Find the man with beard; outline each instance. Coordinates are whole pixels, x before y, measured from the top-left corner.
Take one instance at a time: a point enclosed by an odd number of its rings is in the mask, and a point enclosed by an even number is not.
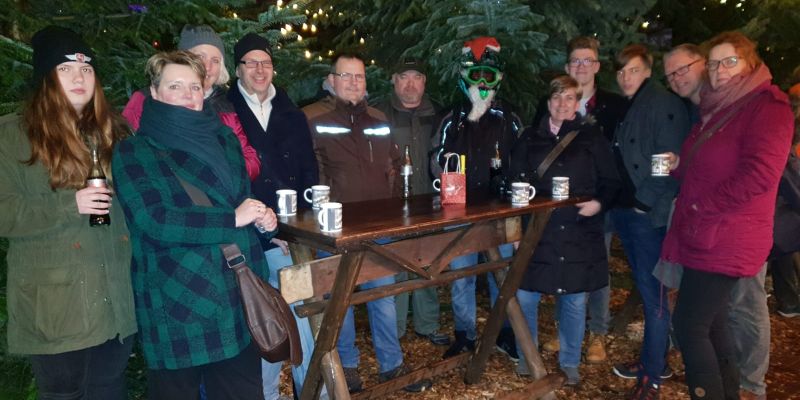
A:
[[[383,111],[389,122],[392,136],[400,149],[409,147],[413,170],[410,179],[411,193],[415,195],[433,192],[432,179],[427,167],[432,146],[431,139],[438,120],[437,115],[438,108],[425,93],[426,77],[426,66],[422,60],[410,56],[400,60],[394,68],[392,78],[394,90],[388,99],[375,107]],[[415,335],[426,338],[435,345],[449,345],[449,335],[439,333],[439,319],[440,309],[436,286],[414,290],[413,293],[403,293],[395,296],[396,301],[398,337],[402,337],[406,332],[410,298],[413,305],[413,322]],[[408,279],[408,274],[404,272],[397,275],[398,280]]]
[[[503,77],[499,55],[501,47],[494,37],[481,37],[465,42],[462,51],[459,86],[467,97],[470,103],[458,105],[443,119],[434,142],[437,146],[432,157],[432,169],[434,176],[439,176],[445,163],[444,154],[451,152],[465,155],[467,160],[466,171],[467,193],[497,191],[499,183],[490,180],[490,165],[498,149],[503,168],[507,171],[510,164],[510,152],[522,128],[519,118],[495,98]],[[447,358],[475,348],[476,322],[475,276],[454,280],[451,291],[455,328],[455,341],[443,355]],[[518,361],[518,357],[513,332],[509,326],[505,326],[498,337],[497,349],[508,355],[513,361]],[[453,258],[450,264],[450,269],[462,269],[478,263],[478,253]],[[490,298],[493,303],[497,296],[497,288],[491,273],[489,279]],[[509,257],[514,249],[509,243],[499,248],[502,257]]]

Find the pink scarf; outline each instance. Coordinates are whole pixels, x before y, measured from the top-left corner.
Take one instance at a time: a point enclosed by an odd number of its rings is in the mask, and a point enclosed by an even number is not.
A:
[[[753,91],[764,83],[772,81],[772,76],[767,66],[763,63],[754,70],[738,74],[721,87],[714,90],[707,81],[704,82],[700,94],[701,101],[699,106],[703,124],[707,123],[715,114],[731,105]]]

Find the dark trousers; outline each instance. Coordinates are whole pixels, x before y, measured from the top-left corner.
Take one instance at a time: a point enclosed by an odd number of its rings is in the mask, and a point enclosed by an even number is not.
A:
[[[148,400],[198,400],[201,383],[205,386],[206,400],[247,400],[263,398],[262,389],[261,360],[252,342],[245,350],[233,358],[205,365],[173,370],[148,370]]]
[[[51,355],[28,355],[35,378],[39,400],[62,400],[81,399],[92,400],[97,399],[124,400],[128,398],[124,371],[125,371],[135,337],[132,335],[125,338],[122,342],[117,338],[105,342],[99,345],[84,349]]]
[[[800,252],[797,252],[781,256],[770,261],[773,280],[773,287],[778,309],[784,311],[796,311],[800,306]]]
[[[681,349],[686,373],[686,381],[689,388],[689,393],[692,399],[728,399],[739,400],[739,370],[737,365],[736,350],[728,325],[729,303],[730,294],[738,278],[685,268],[681,283],[673,319],[674,330]]]

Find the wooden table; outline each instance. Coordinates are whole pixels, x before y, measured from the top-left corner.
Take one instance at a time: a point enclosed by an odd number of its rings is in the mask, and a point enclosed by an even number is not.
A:
[[[374,386],[351,396],[355,399],[378,398],[424,378],[430,378],[466,364],[465,382],[473,384],[479,381],[507,313],[522,351],[535,380],[526,390],[528,398],[534,392],[553,399],[552,390],[564,383],[561,375],[548,376],[516,299],[515,294],[529,261],[554,208],[574,204],[578,199],[559,201],[536,198],[528,206],[512,207],[509,202],[470,194],[467,205],[441,205],[438,195],[418,195],[408,200],[392,199],[343,204],[343,231],[335,233],[326,233],[319,230],[315,211],[302,209],[296,216],[279,218],[280,238],[291,242],[296,265],[285,268],[280,272],[281,292],[289,303],[305,300],[295,309],[300,316],[322,315],[314,351],[300,398],[304,400],[318,398],[323,380],[332,399],[350,399],[335,344],[348,306],[425,287],[444,285],[456,279],[492,271],[497,275],[500,291],[474,353],[464,353],[417,369],[406,375]],[[405,270],[419,278],[354,293],[357,285],[377,278],[394,275]],[[445,270],[454,257],[480,251],[488,255],[488,262],[455,271]],[[520,240],[520,246],[512,259],[502,259],[497,250],[498,245]],[[337,255],[313,261],[309,248],[321,249]],[[532,216],[525,231],[521,228],[523,214]],[[393,238],[393,242],[383,245],[374,243],[379,238]]]

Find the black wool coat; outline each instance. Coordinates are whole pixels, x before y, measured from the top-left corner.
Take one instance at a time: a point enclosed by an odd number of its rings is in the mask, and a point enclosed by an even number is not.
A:
[[[608,142],[594,123],[586,121],[579,116],[574,120],[563,123],[557,136],[550,133],[548,117],[542,119],[539,125],[526,129],[515,147],[512,157],[515,161],[515,170],[522,170],[531,180],[537,191],[536,196],[550,197],[552,177],[556,176],[569,177],[570,196],[585,196],[599,201],[603,207],[599,213],[591,217],[578,216],[578,207],[570,206],[555,209],[529,265],[520,287],[524,290],[553,294],[568,294],[595,290],[608,284],[608,265],[604,242],[604,212],[613,202],[621,185],[614,158]],[[580,132],[551,165],[542,178],[538,179],[536,169],[553,148],[570,131]]]

